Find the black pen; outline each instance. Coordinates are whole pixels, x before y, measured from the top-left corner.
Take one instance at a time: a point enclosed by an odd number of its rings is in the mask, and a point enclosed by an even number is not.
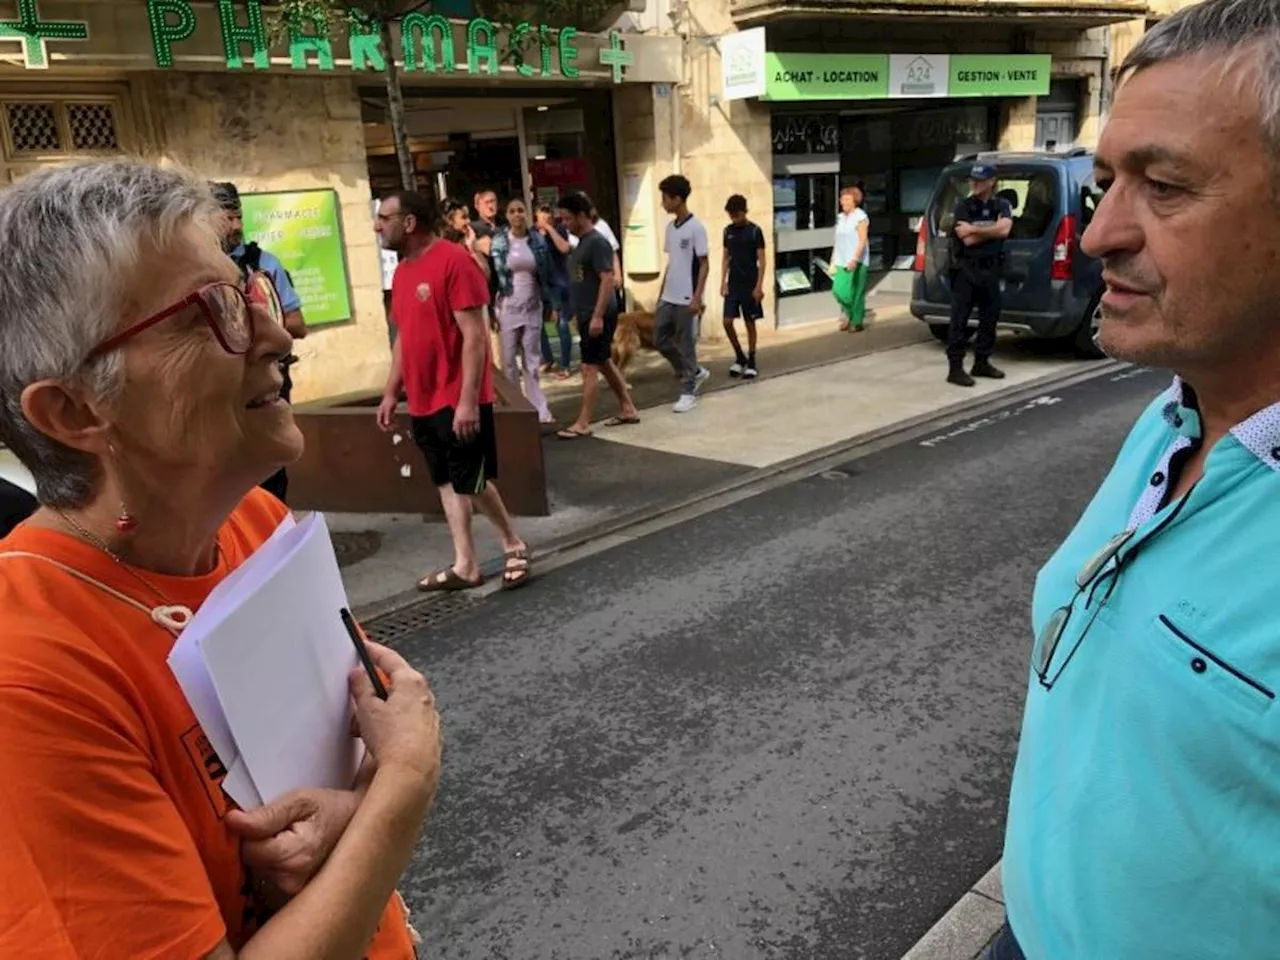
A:
[[[343,623],[356,649],[359,658],[372,684],[376,694],[381,699],[385,701],[388,697],[388,693],[367,650],[363,633],[347,608],[342,608],[339,613]]]

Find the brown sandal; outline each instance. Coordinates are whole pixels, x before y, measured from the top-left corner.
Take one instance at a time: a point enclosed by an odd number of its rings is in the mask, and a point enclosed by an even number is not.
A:
[[[463,578],[451,567],[446,567],[430,575],[417,583],[417,590],[421,592],[459,592],[478,588],[484,584],[483,576],[476,581],[469,581]]]
[[[531,568],[532,550],[527,547],[506,552],[502,577],[502,590],[513,590],[523,586],[527,583],[531,575]]]

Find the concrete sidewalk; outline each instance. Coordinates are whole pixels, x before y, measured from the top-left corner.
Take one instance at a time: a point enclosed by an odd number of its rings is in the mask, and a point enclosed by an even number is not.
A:
[[[1005,912],[1001,879],[1001,863],[997,864],[966,893],[931,930],[906,953],[901,960],[976,960],[999,932],[1005,920]]]
[[[884,430],[912,418],[940,414],[1044,380],[1049,382],[1088,367],[1062,352],[1011,337],[1002,339],[996,359],[1010,374],[1005,381],[988,381],[969,391],[944,384],[945,360],[938,344],[914,344],[709,393],[695,412],[681,416],[671,414],[666,403],[643,411],[641,425],[597,430],[595,437],[573,441],[544,441],[552,513],[546,518],[518,518],[518,530],[537,550],[579,539],[619,519],[659,511],[755,471]],[[328,514],[327,519],[338,540],[364,540],[366,556],[349,558],[343,572],[351,603],[367,618],[404,606],[417,598],[412,589],[417,579],[452,562],[452,545],[444,523],[416,515]],[[488,523],[478,518],[475,527],[478,548],[488,574],[498,569],[499,545]]]

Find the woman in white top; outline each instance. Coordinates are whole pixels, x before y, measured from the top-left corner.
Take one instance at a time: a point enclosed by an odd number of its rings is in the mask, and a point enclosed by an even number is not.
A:
[[[842,189],[840,196],[841,211],[837,218],[832,263],[834,270],[832,292],[842,312],[841,330],[863,331],[865,322],[867,281],[870,261],[869,248],[869,217],[862,207],[863,193],[860,187],[852,186]]]

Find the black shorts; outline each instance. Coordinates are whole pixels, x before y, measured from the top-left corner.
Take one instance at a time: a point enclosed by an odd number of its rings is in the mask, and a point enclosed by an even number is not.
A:
[[[579,331],[581,360],[583,364],[601,367],[606,365],[611,357],[611,347],[617,324],[617,315],[610,313],[604,317],[603,330],[599,336],[590,336],[591,317],[578,317],[577,322]]]
[[[730,290],[728,296],[725,297],[723,315],[725,320],[733,320],[741,316],[747,323],[754,323],[764,317],[762,302],[756,300],[752,291],[740,292]]]
[[[458,495],[473,496],[483,493],[488,482],[497,478],[497,451],[493,409],[491,404],[480,405],[480,433],[469,443],[460,443],[453,431],[454,408],[445,408],[427,416],[412,418],[414,440],[424,455],[432,482],[438,487],[450,485]]]

